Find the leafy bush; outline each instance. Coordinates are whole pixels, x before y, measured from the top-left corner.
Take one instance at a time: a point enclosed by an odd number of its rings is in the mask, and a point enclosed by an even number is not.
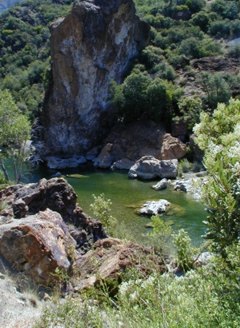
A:
[[[104,227],[107,231],[109,234],[113,234],[116,223],[116,219],[111,215],[111,207],[112,203],[111,200],[106,198],[104,194],[100,194],[99,196],[93,195],[94,201],[90,206],[94,216],[99,220],[100,220]]]
[[[206,113],[201,113],[201,121],[194,129],[199,147],[205,151],[204,162],[209,174],[209,181],[205,188],[205,201],[207,205],[209,214],[206,222],[208,231],[207,238],[212,239],[214,243],[215,250],[219,251],[226,256],[226,247],[233,244],[239,240],[240,232],[240,170],[239,166],[240,160],[239,144],[240,134],[240,100],[231,100],[229,105],[219,104],[212,116]]]

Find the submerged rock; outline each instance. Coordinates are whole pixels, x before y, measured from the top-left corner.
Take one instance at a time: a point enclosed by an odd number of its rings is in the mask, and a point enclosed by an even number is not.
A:
[[[139,211],[139,214],[149,216],[161,214],[166,212],[170,207],[171,203],[166,200],[162,199],[158,201],[147,201],[142,207]]]
[[[171,160],[159,160],[155,158],[152,156],[145,156],[141,158],[130,168],[130,169],[128,174],[129,178],[137,178],[145,180],[149,180],[157,178],[165,178],[172,179],[176,178],[177,174],[178,161],[177,159]]]
[[[137,56],[142,48],[148,43],[150,27],[136,16],[133,0],[117,0],[113,1],[101,0],[79,0],[74,2],[73,8],[70,14],[65,18],[58,19],[51,27],[52,84],[47,92],[45,104],[41,118],[42,130],[42,137],[45,147],[43,157],[50,154],[55,155],[63,154],[69,156],[85,153],[99,143],[114,121],[114,117],[109,98],[109,92],[112,81],[121,82],[129,69],[131,61]]]

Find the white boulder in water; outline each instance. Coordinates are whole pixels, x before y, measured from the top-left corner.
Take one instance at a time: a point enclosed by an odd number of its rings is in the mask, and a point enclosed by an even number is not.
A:
[[[171,204],[171,203],[166,200],[162,199],[158,201],[147,201],[142,207],[139,211],[139,214],[149,216],[165,213],[169,208]]]

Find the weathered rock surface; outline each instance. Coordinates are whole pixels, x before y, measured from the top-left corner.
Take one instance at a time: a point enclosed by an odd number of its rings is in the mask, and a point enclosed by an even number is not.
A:
[[[67,272],[70,270],[71,263],[76,255],[76,241],[71,237],[66,225],[63,220],[60,214],[48,209],[43,212],[39,212],[38,214],[28,216],[19,220],[14,220],[6,224],[0,225],[0,255],[16,270],[22,272],[27,272],[30,277],[34,279],[35,282],[46,285],[50,284],[54,279],[55,281],[54,274],[57,267]]]
[[[165,177],[164,179],[160,180],[157,184],[153,185],[152,188],[158,191],[166,189],[168,185],[168,181]]]
[[[175,159],[179,159],[185,156],[186,154],[186,145],[177,138],[176,138],[170,135],[172,134],[166,133],[163,138],[163,141],[161,151],[161,159],[166,160]]]
[[[121,82],[128,69],[132,60],[147,43],[149,35],[149,26],[145,23],[140,21],[135,12],[133,0],[117,0],[113,1],[101,0],[79,0],[74,2],[72,11],[66,18],[57,20],[51,27],[52,82],[51,86],[47,93],[41,123],[45,127],[42,131],[45,147],[45,155],[72,155],[85,153],[97,144],[105,134],[107,125],[112,123],[112,117],[109,99],[109,89],[112,81]]]
[[[171,203],[166,200],[162,199],[158,201],[148,201],[145,203],[144,204],[139,211],[139,214],[142,215],[150,216],[165,213],[170,207]]]
[[[171,160],[159,160],[155,158],[152,156],[144,156],[135,163],[130,169],[128,174],[129,178],[137,178],[145,180],[149,180],[157,178],[163,178],[172,179],[176,178],[177,174],[178,161],[177,159]]]
[[[109,238],[102,240],[95,243],[94,248],[76,261],[76,268],[73,270],[79,270],[81,281],[75,281],[75,289],[78,290],[93,286],[102,281],[107,281],[109,279],[113,279],[120,280],[122,272],[133,267],[141,273],[146,274],[151,273],[151,270],[156,270],[163,273],[166,269],[166,265],[163,259],[153,255],[151,249],[129,242],[125,242],[118,239]]]
[[[111,166],[113,159],[111,155],[111,150],[113,145],[111,143],[107,143],[109,144],[106,144],[97,157],[93,162],[95,167],[102,168],[109,168]]]
[[[53,279],[53,274],[56,268],[60,268],[66,272],[70,271],[73,263],[77,255],[86,253],[96,240],[107,237],[100,222],[93,220],[84,213],[77,203],[77,197],[71,186],[62,178],[54,178],[49,180],[43,179],[38,183],[12,186],[0,191],[0,198],[4,205],[0,213],[0,256],[15,270],[24,272],[31,277],[36,283],[47,284]]]

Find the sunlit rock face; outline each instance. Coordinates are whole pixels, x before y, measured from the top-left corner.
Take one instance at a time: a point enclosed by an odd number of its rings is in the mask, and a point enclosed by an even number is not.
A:
[[[44,135],[45,153],[70,155],[84,153],[98,143],[107,131],[107,123],[111,125],[112,113],[109,98],[109,92],[112,81],[121,82],[129,68],[132,60],[138,55],[140,51],[147,43],[149,34],[149,28],[147,24],[139,20],[135,13],[135,8],[132,0],[93,0],[83,1],[75,1],[72,11],[66,18],[57,20],[51,27],[52,82],[46,96],[45,106],[42,117],[42,124],[44,128]]]

